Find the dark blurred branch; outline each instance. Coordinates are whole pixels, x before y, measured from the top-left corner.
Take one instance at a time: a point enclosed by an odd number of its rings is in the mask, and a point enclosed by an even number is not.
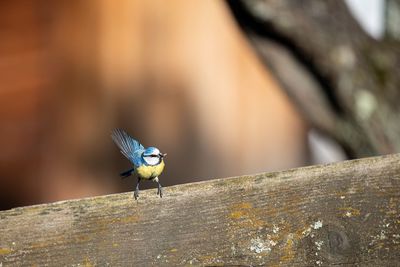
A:
[[[235,17],[248,36],[263,61],[273,72],[305,116],[313,125],[329,134],[342,144],[351,157],[356,157],[400,151],[399,95],[400,77],[396,72],[400,66],[400,45],[392,42],[373,40],[362,30],[349,12],[344,2],[335,0],[321,1],[308,0],[296,1],[262,0],[238,1],[233,0],[228,3]]]

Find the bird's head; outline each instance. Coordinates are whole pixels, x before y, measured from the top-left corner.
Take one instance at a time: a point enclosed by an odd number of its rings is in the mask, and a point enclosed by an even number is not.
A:
[[[159,151],[160,150],[154,147],[149,147],[147,148],[146,148],[142,155],[143,160],[149,165],[155,165],[159,164],[162,160],[167,154],[164,154]]]

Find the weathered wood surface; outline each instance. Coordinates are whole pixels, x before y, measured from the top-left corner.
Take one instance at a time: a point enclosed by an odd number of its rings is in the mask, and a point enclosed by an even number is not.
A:
[[[311,266],[344,265],[395,266],[400,261],[400,154],[363,159],[322,166],[316,166],[285,171],[209,181],[165,188],[165,198],[157,198],[155,189],[143,191],[138,202],[134,201],[132,193],[119,194],[19,208],[0,212],[0,266],[121,266],[226,265]]]

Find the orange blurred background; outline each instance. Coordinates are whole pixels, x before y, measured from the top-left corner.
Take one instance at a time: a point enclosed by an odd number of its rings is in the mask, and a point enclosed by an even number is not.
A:
[[[0,148],[0,209],[44,202],[134,190],[136,179],[119,179],[119,173],[129,168],[130,164],[119,152],[109,136],[113,128],[123,128],[145,146],[155,146],[168,155],[166,159],[166,168],[160,179],[163,186],[181,183],[282,169],[310,164],[310,158],[307,140],[308,127],[276,81],[260,61],[234,20],[225,2],[209,0],[141,1],[120,0],[54,1],[5,0],[0,2]]]

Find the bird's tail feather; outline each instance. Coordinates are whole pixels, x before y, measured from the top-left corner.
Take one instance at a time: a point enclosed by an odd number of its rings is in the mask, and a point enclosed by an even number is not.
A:
[[[137,141],[131,137],[124,131],[120,129],[114,129],[111,136],[113,140],[120,149],[122,154],[128,158],[130,158],[136,150],[141,149],[144,147]]]
[[[133,168],[129,170],[124,172],[120,173],[120,175],[123,179],[124,178],[128,177],[133,174],[131,173],[136,169]]]

